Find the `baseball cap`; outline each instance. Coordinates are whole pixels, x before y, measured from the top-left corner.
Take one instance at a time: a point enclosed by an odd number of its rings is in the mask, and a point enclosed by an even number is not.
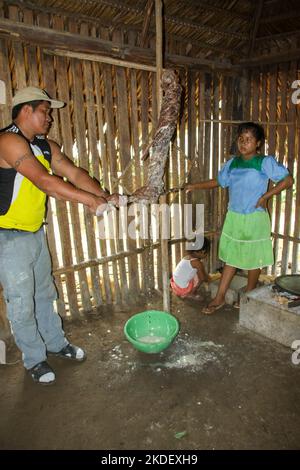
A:
[[[25,103],[32,101],[39,100],[48,101],[51,108],[61,108],[66,104],[62,101],[54,100],[50,98],[46,91],[37,87],[29,86],[17,91],[12,100],[12,105],[13,107],[20,104]]]

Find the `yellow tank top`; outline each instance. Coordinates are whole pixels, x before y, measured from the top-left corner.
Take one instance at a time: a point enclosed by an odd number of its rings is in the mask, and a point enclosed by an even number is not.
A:
[[[0,168],[0,228],[15,229],[33,232],[37,231],[42,225],[45,215],[46,199],[47,195],[43,192],[28,179],[12,168]],[[51,160],[51,151],[48,141],[42,136],[36,136],[34,140],[30,142],[26,139],[34,155],[45,168],[49,171]],[[13,123],[1,132],[11,132],[16,133],[24,137],[18,127]]]

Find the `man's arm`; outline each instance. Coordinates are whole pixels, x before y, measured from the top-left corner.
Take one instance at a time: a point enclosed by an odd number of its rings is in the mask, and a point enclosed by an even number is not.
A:
[[[52,156],[51,167],[55,174],[61,177],[65,177],[70,182],[79,189],[89,192],[98,196],[106,198],[109,194],[101,188],[98,182],[92,178],[90,176],[87,171],[79,167],[75,166],[71,160],[67,156],[62,153],[60,148],[58,144],[52,140],[48,140],[49,144],[50,144]]]
[[[65,182],[60,178],[54,175],[50,175],[43,165],[33,156],[31,149],[27,142],[21,137],[15,134],[11,134],[7,133],[0,136],[0,160],[4,163],[7,168],[13,168],[28,179],[42,191],[48,195],[56,198],[62,200],[77,202],[84,204],[94,213],[99,205],[106,204],[106,199],[100,196],[95,195],[83,190],[75,188],[72,184]]]

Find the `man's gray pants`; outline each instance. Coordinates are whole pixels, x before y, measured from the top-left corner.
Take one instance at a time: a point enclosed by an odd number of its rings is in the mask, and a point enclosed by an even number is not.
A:
[[[51,272],[51,261],[43,228],[36,233],[7,230],[0,230],[0,282],[3,288],[7,309],[7,314],[16,343],[22,353],[25,368],[30,369],[38,363],[46,359],[47,351],[58,352],[68,343],[63,332],[61,319],[55,310],[54,305],[57,295]]]

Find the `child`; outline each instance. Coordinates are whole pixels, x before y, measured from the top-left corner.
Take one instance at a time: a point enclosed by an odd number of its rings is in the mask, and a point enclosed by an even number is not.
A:
[[[204,236],[204,242],[202,248],[198,250],[190,250],[186,252],[186,255],[178,264],[171,279],[170,283],[173,293],[182,298],[190,297],[196,300],[200,300],[200,296],[195,294],[202,282],[208,282],[209,278],[201,260],[205,259],[209,251],[210,243],[208,239]]]
[[[265,137],[263,128],[259,125],[252,122],[239,124],[237,132],[237,143],[239,155],[232,158],[224,165],[218,175],[218,180],[214,179],[186,186],[187,191],[198,189],[211,189],[219,186],[229,188],[229,201],[228,210],[223,227],[219,247],[219,257],[225,264],[216,297],[201,312],[205,314],[211,314],[223,306],[225,302],[225,295],[237,268],[248,271],[248,280],[246,292],[250,291],[255,288],[262,268],[273,264],[273,253],[270,235],[271,229],[269,215],[267,211],[267,202],[271,197],[292,186],[293,180],[286,167],[276,161],[274,157],[261,154],[260,150],[263,146]],[[269,179],[277,184],[268,191]]]

